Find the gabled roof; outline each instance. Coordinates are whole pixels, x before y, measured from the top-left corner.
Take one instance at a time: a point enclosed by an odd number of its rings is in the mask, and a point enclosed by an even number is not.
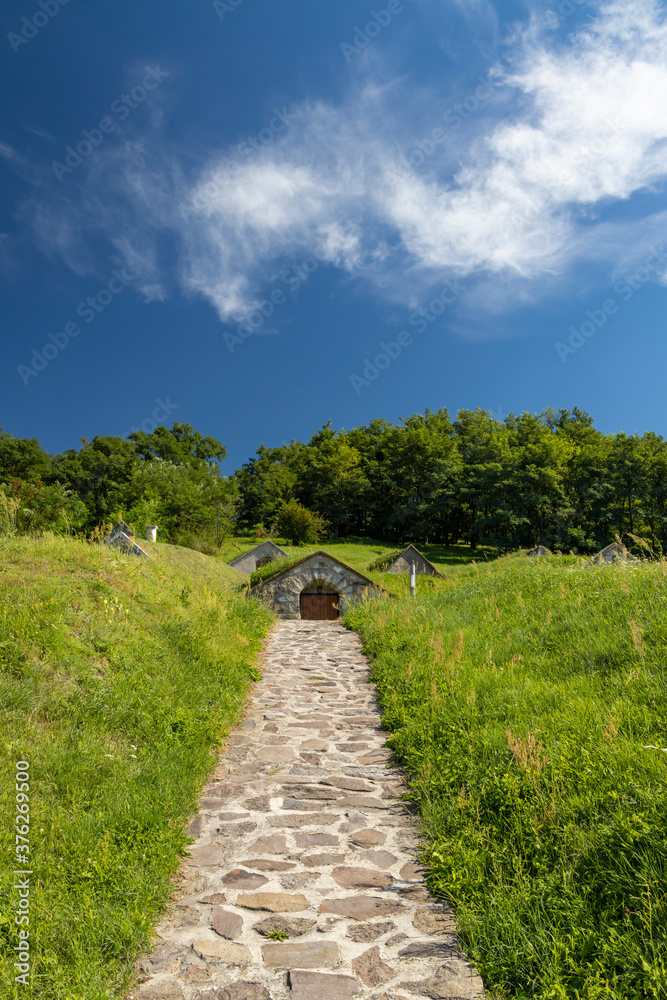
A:
[[[411,543],[401,552],[399,554],[389,558],[388,565],[392,565],[399,560],[398,559],[403,558],[409,561],[411,556],[414,558],[415,555],[420,558],[423,562],[427,564],[432,571],[434,575],[444,578],[442,573],[417,549],[415,545]]]
[[[308,555],[270,576],[265,579],[251,588],[254,592],[269,583],[273,583],[280,578],[290,573],[297,567],[305,563],[310,560],[323,557],[357,576],[357,578],[370,586],[377,588],[377,584],[372,580],[352,567],[322,549]]]
[[[120,529],[118,525],[108,537],[104,539],[104,544],[108,546],[119,548],[126,552],[145,557],[150,558],[150,555],[135,542],[134,538],[125,531]]]
[[[272,549],[278,554],[286,557],[286,553],[275,543],[270,539],[265,539],[265,540],[246,552],[238,556],[228,564],[233,567],[236,563],[245,559],[260,549],[267,547],[267,546]]]
[[[122,519],[114,525],[107,537],[108,540],[111,540],[123,533],[129,536],[133,536],[133,531]]]
[[[526,555],[530,557],[538,557],[552,554],[550,550],[544,546],[539,545],[534,548],[526,552]]]
[[[639,560],[628,551],[625,546],[617,542],[613,542],[604,548],[588,561],[587,566],[619,561],[628,562],[638,562]]]
[[[615,554],[614,555],[624,556],[627,554],[627,550],[625,546],[616,542],[613,542],[601,550],[597,555],[600,556]]]

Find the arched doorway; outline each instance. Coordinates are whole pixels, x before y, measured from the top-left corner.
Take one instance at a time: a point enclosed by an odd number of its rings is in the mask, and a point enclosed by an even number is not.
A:
[[[302,620],[336,620],[339,616],[340,594],[329,584],[325,581],[315,581],[302,590],[300,597],[300,616]]]

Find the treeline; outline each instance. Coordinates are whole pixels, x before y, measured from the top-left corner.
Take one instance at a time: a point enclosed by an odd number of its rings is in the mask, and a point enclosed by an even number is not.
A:
[[[293,498],[326,518],[334,535],[357,535],[400,541],[487,544],[507,551],[540,543],[554,549],[593,552],[627,531],[647,539],[657,553],[667,544],[667,443],[657,433],[605,435],[595,429],[588,413],[576,409],[510,416],[500,423],[482,409],[460,411],[454,421],[445,409],[405,418],[399,426],[380,420],[352,430],[336,432],[326,425],[307,444],[295,443],[279,448],[259,448],[257,456],[236,473],[240,494],[239,518],[245,525],[270,525],[285,502]]]
[[[34,440],[17,439],[0,431],[0,496],[5,522],[13,515],[14,529],[88,532],[121,516],[139,527],[152,522],[160,526],[160,538],[199,548],[215,548],[231,530],[267,534],[308,511],[319,514],[318,525],[332,536],[356,536],[403,541],[497,546],[502,551],[540,544],[565,551],[593,552],[626,532],[646,539],[657,554],[667,546],[667,443],[656,433],[602,435],[586,412],[576,409],[510,416],[500,423],[483,410],[461,410],[453,421],[445,409],[409,417],[396,425],[381,419],[351,430],[335,431],[327,424],[306,443],[296,442],[277,448],[259,447],[256,456],[229,478],[221,476],[218,464],[227,454],[222,443],[181,424],[131,434],[128,438],[98,437],[60,455],[48,456]]]
[[[0,429],[0,531],[29,533],[50,530],[58,533],[91,534],[122,518],[142,534],[146,524],[158,524],[161,539],[205,550],[212,550],[234,527],[239,493],[235,481],[221,476],[218,463],[227,455],[223,444],[194,430],[190,425],[175,423],[171,429],[159,427],[150,434],[138,431],[127,438],[96,436],[91,442],[82,438],[82,448],[53,456],[46,454],[35,439],[17,439]]]

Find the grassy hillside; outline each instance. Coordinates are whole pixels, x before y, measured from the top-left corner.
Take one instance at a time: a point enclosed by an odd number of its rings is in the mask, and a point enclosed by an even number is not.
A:
[[[47,1000],[99,1000],[120,995],[128,984],[133,961],[165,904],[184,843],[184,825],[194,809],[200,787],[214,764],[214,750],[239,712],[255,669],[251,664],[272,618],[260,606],[237,596],[242,576],[219,561],[177,546],[150,545],[151,560],[124,556],[100,546],[49,537],[42,540],[0,539],[0,730],[4,762],[0,796],[0,847],[5,861],[0,878],[0,995],[9,999],[29,995]],[[29,925],[34,949],[32,992],[14,982],[11,950],[16,942],[14,916],[19,901],[10,876],[15,863],[15,762],[29,761],[30,787],[29,859],[32,870]]]
[[[667,751],[667,563],[587,569],[579,558],[557,557],[536,560],[513,556],[485,566],[467,567],[416,599],[371,602],[351,610],[345,622],[360,633],[372,661],[392,748],[413,777],[412,789],[423,818],[431,886],[456,904],[464,941],[488,981],[502,996],[546,1000],[663,1000],[667,995]]]

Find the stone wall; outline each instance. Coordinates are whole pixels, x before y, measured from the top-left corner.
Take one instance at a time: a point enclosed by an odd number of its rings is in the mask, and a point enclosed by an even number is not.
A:
[[[274,559],[278,559],[283,557],[287,554],[269,539],[230,562],[229,565],[241,572],[249,575],[255,571],[257,567],[257,560],[268,557]]]
[[[437,571],[433,568],[427,559],[415,549],[408,549],[394,560],[387,572],[394,574],[410,573],[411,563],[415,562],[416,573],[420,575],[428,575],[432,576],[437,575]]]
[[[339,603],[340,615],[343,615],[350,604],[361,599],[371,590],[377,591],[367,579],[339,562],[324,555],[316,554],[280,574],[274,582],[270,579],[254,588],[251,595],[265,601],[282,619],[300,619],[300,594],[307,589],[313,593],[320,585],[323,592],[335,592],[340,595]]]

